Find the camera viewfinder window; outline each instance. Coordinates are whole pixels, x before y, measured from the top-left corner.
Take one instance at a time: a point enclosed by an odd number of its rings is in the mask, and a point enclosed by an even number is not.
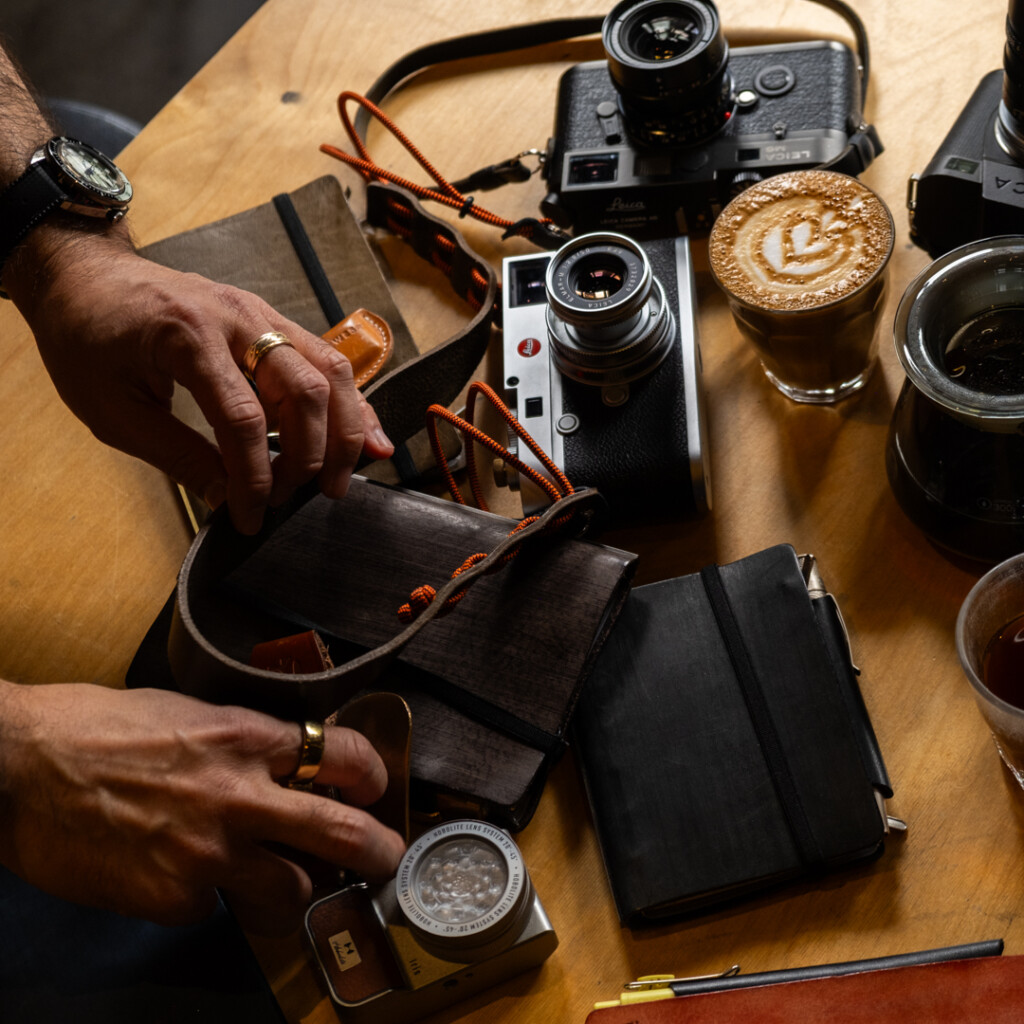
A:
[[[533,260],[518,262],[511,265],[509,286],[510,306],[517,307],[546,303],[545,278],[549,257],[543,256]]]
[[[575,156],[570,159],[569,174],[569,184],[607,183],[617,181],[618,173],[619,154],[614,152],[599,154],[593,154],[582,156]]]
[[[946,169],[956,172],[972,175],[977,171],[979,164],[975,161],[959,157],[953,157],[948,159],[945,165]]]

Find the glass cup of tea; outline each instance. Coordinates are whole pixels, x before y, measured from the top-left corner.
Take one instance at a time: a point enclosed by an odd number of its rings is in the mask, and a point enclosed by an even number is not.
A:
[[[961,606],[956,625],[956,647],[964,671],[973,688],[978,707],[989,726],[1002,760],[1020,785],[1024,788],[1024,554],[1018,554],[991,569],[974,585]]]
[[[804,403],[834,403],[865,386],[877,362],[879,323],[887,292],[887,265],[895,242],[892,215],[879,196],[855,178],[836,172],[814,169],[781,173],[750,186],[730,201],[716,220],[709,239],[709,257],[712,274],[726,294],[735,323],[757,351],[768,379],[789,398]]]

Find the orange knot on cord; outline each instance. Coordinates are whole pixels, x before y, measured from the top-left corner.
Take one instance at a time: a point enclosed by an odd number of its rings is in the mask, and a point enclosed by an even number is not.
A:
[[[397,614],[400,620],[405,623],[411,622],[429,606],[435,598],[437,593],[436,589],[428,584],[423,584],[410,593],[410,601],[399,608]],[[451,575],[452,580],[465,572],[478,562],[486,558],[488,553],[479,552],[468,557]],[[466,591],[462,590],[451,595],[446,602],[442,613],[450,610],[461,600]]]
[[[427,583],[416,588],[410,595],[410,601],[399,608],[397,613],[399,618],[402,622],[411,622],[432,603],[436,595],[436,589]]]

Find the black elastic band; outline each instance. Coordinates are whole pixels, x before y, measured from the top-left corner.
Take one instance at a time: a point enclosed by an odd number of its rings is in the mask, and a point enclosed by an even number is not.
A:
[[[421,473],[407,444],[403,443],[396,446],[391,458],[392,463],[403,486],[413,488],[420,482]]]
[[[286,192],[273,196],[273,202],[275,207],[328,323],[328,327],[334,327],[345,319],[345,313],[332,287],[316,252],[290,197]]]
[[[769,770],[770,775],[799,855],[804,865],[809,867],[824,862],[822,851],[808,821],[799,793],[771,715],[770,709],[731,606],[717,565],[713,564],[702,569],[700,574],[723,640],[725,644]]]

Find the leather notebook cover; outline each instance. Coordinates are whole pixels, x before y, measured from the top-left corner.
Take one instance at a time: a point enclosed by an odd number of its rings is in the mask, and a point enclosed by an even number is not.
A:
[[[1024,1005],[1024,956],[995,956],[848,974],[839,976],[696,995],[687,995],[652,1002],[593,1010],[586,1019],[588,1024],[792,1024],[958,1024],[969,1021],[981,1024],[1018,1024]]]
[[[139,253],[153,261],[181,271],[198,273],[213,280],[252,292],[267,301],[275,310],[318,336],[334,326],[328,319],[272,201],[243,212],[170,237],[142,248]],[[394,338],[394,363],[404,363],[419,354],[362,230],[348,206],[338,180],[327,174],[290,193],[291,200],[332,290],[346,315],[363,306],[387,320]],[[175,415],[211,439],[213,433],[191,395],[179,386],[173,398]]]
[[[574,741],[620,919],[631,925],[706,907],[778,882],[872,856],[881,851],[885,822],[880,796],[892,793],[854,674],[837,609],[813,569],[809,578],[791,546],[779,545],[722,567],[633,589],[604,647],[578,705]]]

